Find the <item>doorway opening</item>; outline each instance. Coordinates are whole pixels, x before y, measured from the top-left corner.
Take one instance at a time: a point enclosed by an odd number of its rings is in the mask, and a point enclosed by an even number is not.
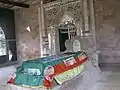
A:
[[[58,30],[59,28],[59,40],[60,48],[60,52],[64,52],[66,49],[65,45],[65,41],[68,39],[70,39],[76,36],[77,33],[75,25],[71,22],[70,21],[66,21],[68,22],[65,22],[61,24],[60,23]]]

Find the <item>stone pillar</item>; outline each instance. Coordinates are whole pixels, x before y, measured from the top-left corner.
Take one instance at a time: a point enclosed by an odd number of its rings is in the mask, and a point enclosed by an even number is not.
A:
[[[96,40],[95,27],[95,18],[94,11],[93,0],[89,0],[90,8],[90,20],[92,32],[93,39],[94,45],[95,50],[96,48]]]
[[[29,7],[31,8],[22,8],[15,10],[15,18],[16,34],[16,38],[17,44],[16,42],[17,50],[18,60],[28,60],[38,58],[40,57],[40,47],[39,43],[40,44],[39,30],[38,26],[39,28],[38,19],[38,5],[34,4],[33,4]],[[30,29],[31,30],[27,30],[28,26]]]
[[[41,41],[42,43],[42,32],[41,19],[41,8],[39,6],[38,11],[38,17],[39,21],[38,19],[39,25],[39,33],[40,37],[39,35],[40,39],[40,45],[41,57],[43,56],[43,51],[42,47],[43,49],[42,45]]]
[[[88,18],[88,5],[87,0],[83,0],[83,9],[84,21],[84,27],[85,31],[89,31]]]
[[[83,34],[86,38],[87,36],[88,41],[89,41],[91,42],[87,42],[89,46],[92,46],[88,48],[89,49],[85,51],[88,53],[88,54],[90,58],[89,59],[92,63],[94,66],[98,66],[98,53],[100,52],[96,51],[96,42],[95,27],[95,18],[94,13],[93,0],[83,0],[83,8],[84,22],[84,32],[83,30],[84,33]]]
[[[93,0],[89,0],[89,4],[90,8],[89,6],[90,10],[90,25],[91,23],[90,27],[91,25],[92,35],[93,40],[94,48],[93,47],[94,51],[93,54],[94,52],[93,57],[94,62],[93,62],[95,66],[98,66],[98,57],[99,51],[96,50],[96,45],[97,47],[96,43],[96,39],[95,26],[95,20],[94,9]]]
[[[46,57],[47,52],[47,48],[48,46],[46,42],[48,42],[48,40],[47,31],[45,30],[44,19],[44,11],[43,6],[44,8],[43,4],[43,0],[41,0],[40,3],[40,7],[38,9],[39,25],[39,29],[40,37],[40,44],[41,52],[41,56],[42,58],[45,54]]]

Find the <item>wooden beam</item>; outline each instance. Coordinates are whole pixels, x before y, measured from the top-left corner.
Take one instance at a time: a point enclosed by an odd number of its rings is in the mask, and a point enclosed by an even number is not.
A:
[[[0,0],[1,3],[8,4],[15,6],[24,7],[25,8],[29,8],[29,5],[27,4],[20,3],[7,0]]]
[[[43,4],[46,4],[52,2],[57,0],[43,0]]]

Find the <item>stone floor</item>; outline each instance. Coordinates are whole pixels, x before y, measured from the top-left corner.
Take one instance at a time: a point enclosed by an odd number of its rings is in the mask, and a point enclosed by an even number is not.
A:
[[[101,73],[100,80],[98,80],[94,86],[95,89],[96,90],[120,90],[120,72],[106,71],[104,71]],[[90,90],[94,90],[94,89],[92,89]]]
[[[67,82],[60,86],[58,86],[51,90],[120,90],[120,65],[112,65],[112,66],[110,65],[106,66],[108,65],[102,66],[101,71],[100,73],[99,70],[99,69],[94,67],[89,63],[87,63],[86,66],[86,71],[72,80],[71,80],[68,82]],[[11,90],[22,90],[20,89],[8,89]],[[35,90],[33,89],[21,89],[24,90]],[[9,90],[7,89],[2,89],[0,86],[0,90]],[[11,69],[10,69],[11,71],[13,70]],[[38,88],[37,90],[39,90]],[[14,73],[14,70],[13,71]]]
[[[120,90],[120,65],[118,64],[105,64],[107,65],[103,64],[101,67],[101,71],[102,71],[100,76],[100,80],[97,81],[94,87],[96,87],[96,90]]]

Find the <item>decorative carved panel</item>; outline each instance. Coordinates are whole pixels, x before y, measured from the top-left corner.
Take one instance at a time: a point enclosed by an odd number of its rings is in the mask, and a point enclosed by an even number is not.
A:
[[[64,3],[61,2],[60,4],[59,2],[53,6],[51,5],[47,5],[44,7],[46,11],[46,14],[45,12],[46,15],[46,19],[47,17],[46,23],[48,27],[51,26],[58,24],[59,24],[62,18],[66,13],[67,16],[67,14],[73,17],[75,23],[80,23],[82,18],[81,19],[82,15],[82,10],[83,10],[81,1],[79,0],[79,3],[77,0],[75,3],[75,0],[73,4],[73,2],[71,3],[66,3],[68,4]]]

